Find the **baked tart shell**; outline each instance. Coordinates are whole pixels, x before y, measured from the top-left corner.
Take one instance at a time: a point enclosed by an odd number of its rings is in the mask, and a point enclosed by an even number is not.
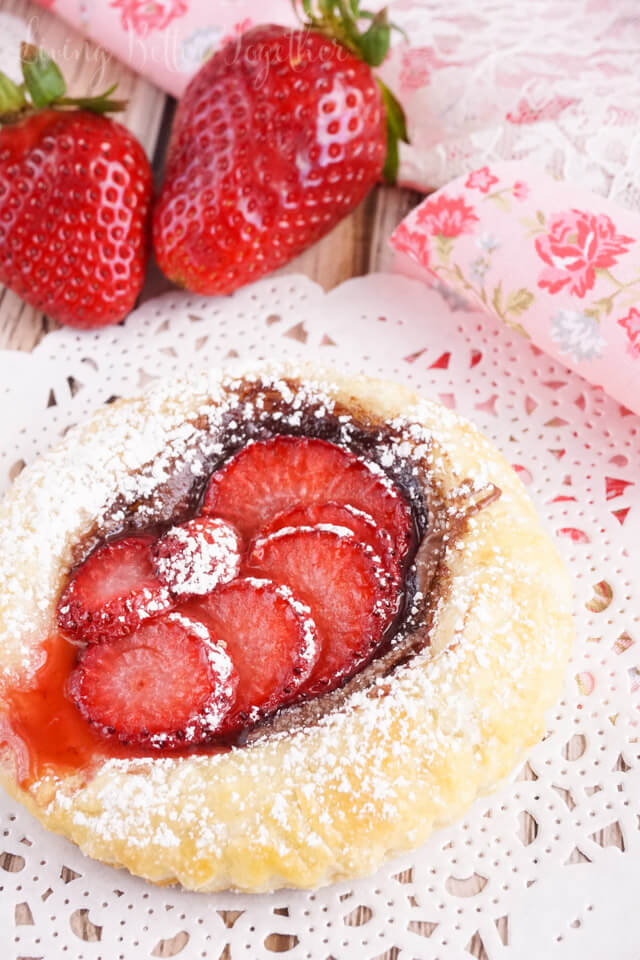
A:
[[[57,602],[80,548],[122,514],[150,503],[168,476],[167,449],[178,459],[227,401],[228,392],[252,382],[320,404],[319,410],[338,408],[371,425],[391,425],[403,436],[426,500],[437,500],[449,521],[441,530],[441,554],[431,603],[426,603],[412,653],[361,683],[358,678],[328,705],[303,719],[279,720],[243,745],[220,753],[108,758],[90,770],[46,770],[27,782],[9,743],[0,747],[0,783],[49,829],[68,837],[90,856],[162,885],[178,882],[190,890],[267,891],[282,887],[310,888],[372,872],[389,856],[419,845],[436,829],[460,818],[478,796],[493,790],[545,733],[545,713],[558,697],[573,638],[570,583],[565,568],[514,471],[476,428],[456,414],[398,384],[306,368],[279,368],[266,373],[219,372],[158,384],[143,395],[104,406],[20,475],[0,507],[0,734],[10,726],[10,690],[32,684],[55,624]]]

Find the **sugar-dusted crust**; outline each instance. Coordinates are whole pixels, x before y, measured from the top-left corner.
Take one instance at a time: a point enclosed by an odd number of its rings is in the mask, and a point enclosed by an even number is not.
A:
[[[469,478],[479,488],[492,481],[502,489],[501,498],[475,515],[447,550],[448,585],[435,612],[430,646],[367,690],[353,693],[342,708],[297,731],[260,739],[249,746],[214,756],[106,761],[86,785],[79,776],[41,778],[26,791],[19,788],[8,751],[0,765],[0,781],[48,827],[74,840],[87,854],[162,884],[178,881],[189,889],[264,891],[284,886],[311,887],[371,871],[391,854],[420,844],[435,828],[459,818],[477,795],[493,788],[544,733],[544,713],[558,695],[573,636],[568,575],[514,472],[474,427],[440,405],[423,400],[397,384],[298,369],[288,374],[313,383],[313,390],[388,421],[403,417],[409,444],[428,452],[433,477],[446,500]],[[156,458],[150,489],[162,476],[160,459],[167,444],[188,446],[187,419],[215,409],[224,391],[217,373],[188,382],[162,384],[143,396],[104,407],[22,474],[0,507],[0,660],[5,684],[24,683],[37,667],[75,544],[112,503],[115,489],[139,495],[139,470]]]

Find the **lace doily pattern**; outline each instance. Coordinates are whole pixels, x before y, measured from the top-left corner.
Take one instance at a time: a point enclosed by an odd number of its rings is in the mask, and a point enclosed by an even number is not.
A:
[[[552,175],[594,191],[636,210],[640,209],[638,158],[640,154],[640,93],[635,79],[640,63],[640,20],[634,0],[611,3],[606,0],[542,0],[532,3],[514,3],[509,0],[454,0],[444,5],[434,0],[397,0],[391,5],[393,17],[411,37],[411,47],[398,46],[382,71],[405,107],[412,141],[401,153],[401,181],[426,189],[440,187],[458,175],[504,160],[531,160]]]
[[[133,960],[155,954],[218,959],[226,943],[231,957],[264,960],[281,951],[294,960],[385,956],[445,960],[484,953],[490,960],[625,956],[640,942],[640,923],[635,905],[640,847],[637,798],[640,786],[640,601],[634,558],[640,536],[640,420],[488,316],[454,308],[421,284],[399,276],[374,275],[347,283],[328,294],[303,277],[269,279],[225,299],[201,299],[177,293],[144,305],[123,326],[85,335],[68,329],[49,335],[31,356],[0,352],[1,469],[4,486],[68,427],[114,396],[134,392],[156,377],[237,358],[299,357],[403,381],[474,419],[517,469],[575,577],[578,641],[562,700],[549,717],[549,735],[493,796],[478,800],[462,822],[436,833],[424,847],[389,864],[372,877],[308,893],[283,891],[265,896],[199,895],[159,888],[88,859],[66,841],[45,832],[22,808],[3,796],[0,802],[3,835],[0,853],[0,937],[17,957]]]

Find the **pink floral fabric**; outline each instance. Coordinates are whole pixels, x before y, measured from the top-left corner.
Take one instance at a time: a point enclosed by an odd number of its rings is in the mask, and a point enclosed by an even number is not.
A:
[[[554,215],[549,221],[548,232],[535,238],[536,251],[547,267],[540,274],[538,285],[547,288],[552,293],[556,293],[566,286],[570,292],[581,298],[594,287],[597,269],[603,271],[616,265],[619,256],[627,251],[634,239],[616,233],[616,227],[605,213],[597,216],[580,210],[573,209]]]
[[[436,198],[429,200],[421,205],[417,217],[417,222],[427,231],[428,235],[446,238],[455,238],[465,233],[472,233],[478,219],[472,208],[465,203],[462,198],[451,198],[447,196],[441,195]]]
[[[464,185],[471,189],[478,189],[483,193],[488,193],[489,189],[499,180],[491,174],[488,167],[485,166],[477,170],[471,172]]]
[[[113,0],[111,6],[120,12],[120,19],[121,25],[124,30],[132,29],[135,33],[144,35],[147,31],[156,30],[166,30],[174,20],[185,15],[188,11],[188,5],[186,0],[136,0]]]
[[[627,350],[631,356],[640,360],[640,312],[633,306],[626,316],[619,319],[618,323],[625,331],[628,339]]]
[[[604,388],[627,408],[640,413],[640,217],[579,187],[571,187],[515,163],[482,167],[452,182],[415,208],[391,236],[392,247],[419,266],[426,281],[452,287],[588,379]],[[406,262],[401,258],[396,265],[401,269]]]
[[[81,3],[77,0],[36,0],[41,6],[53,11],[135,70],[147,77],[169,93],[179,97],[192,76],[215,51],[242,32],[259,23],[274,22],[292,26],[299,23],[289,0],[182,0],[96,0]]]
[[[540,167],[640,211],[640,18],[635,0],[538,0],[534,3],[487,0],[367,0],[369,10],[388,5],[391,18],[403,28],[410,39],[410,47],[396,34],[395,46],[380,72],[406,108],[411,145],[401,145],[399,181],[427,191],[440,187],[458,175],[476,170],[477,189],[486,194],[492,187],[485,171],[504,159],[535,160]],[[290,25],[298,23],[290,0],[89,0],[38,0],[169,92],[179,96],[202,62],[230,37],[256,23],[272,22]]]

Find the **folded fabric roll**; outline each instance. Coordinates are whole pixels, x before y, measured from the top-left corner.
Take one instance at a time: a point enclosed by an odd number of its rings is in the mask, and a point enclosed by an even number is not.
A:
[[[442,281],[531,340],[536,345],[605,390],[627,408],[640,414],[640,220],[637,215],[600,196],[554,179],[516,162],[482,167],[452,182],[415,208],[392,234],[391,245],[418,265],[427,283]]]
[[[405,107],[411,144],[401,146],[399,181],[428,191],[483,164],[515,159],[534,159],[544,169],[640,210],[640,22],[637,0],[537,0],[532,4],[506,0],[393,0],[387,4],[390,18],[404,29],[410,42],[408,46],[396,32],[393,50],[380,72]],[[255,24],[270,22],[292,25],[298,23],[290,0],[112,0],[88,3],[76,0],[38,0],[173,95],[179,96],[195,71],[218,47]],[[362,9],[379,9],[384,0],[361,0]]]

